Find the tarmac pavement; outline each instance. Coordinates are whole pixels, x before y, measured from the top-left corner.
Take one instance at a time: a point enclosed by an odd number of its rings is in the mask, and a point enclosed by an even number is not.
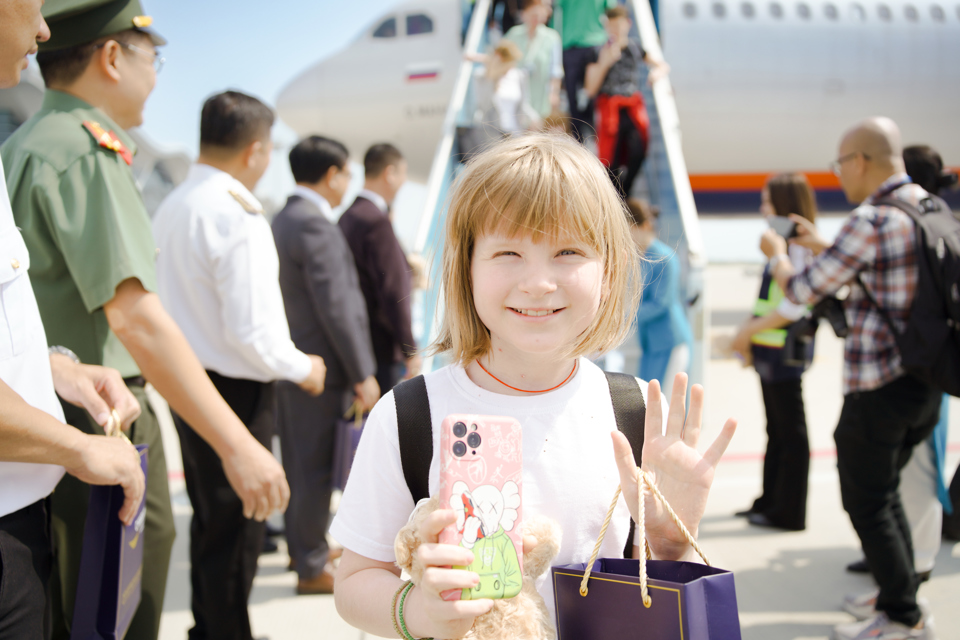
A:
[[[754,372],[724,355],[719,347],[734,334],[737,324],[748,315],[758,287],[760,268],[754,264],[713,264],[706,270],[708,303],[713,315],[709,331],[713,351],[707,367],[705,421],[701,447],[711,442],[728,415],[739,419],[738,432],[718,470],[700,532],[701,545],[714,565],[734,571],[743,640],[827,640],[834,625],[852,620],[839,607],[844,594],[873,589],[870,577],[845,573],[844,565],[861,557],[858,540],[841,506],[832,433],[841,407],[842,343],[823,326],[817,336],[816,359],[803,380],[812,454],[806,531],[784,532],[753,527],[731,514],[749,506],[760,490],[765,428],[759,382]],[[262,556],[249,607],[255,636],[279,640],[306,638],[357,640],[372,637],[348,626],[336,613],[332,596],[295,596],[296,575],[286,570],[288,560],[282,540],[280,552]],[[164,433],[178,535],[174,549],[160,633],[161,640],[184,640],[191,625],[188,544],[190,508],[181,477],[178,442],[172,423],[166,422]],[[944,544],[940,550],[931,580],[919,590],[930,602],[940,640],[960,639],[960,543]],[[948,482],[960,459],[960,400],[951,400],[948,469]]]

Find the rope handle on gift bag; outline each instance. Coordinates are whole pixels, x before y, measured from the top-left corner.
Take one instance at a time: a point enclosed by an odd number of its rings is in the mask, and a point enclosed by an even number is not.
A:
[[[115,408],[112,408],[107,423],[104,428],[105,435],[108,437],[119,437],[125,439],[129,444],[130,441],[126,434],[122,431],[122,423],[119,414]]]
[[[644,533],[644,541],[645,553],[639,562],[639,575],[642,599],[645,608],[649,608],[652,604],[652,600],[649,594],[647,574],[646,560],[651,558],[651,552],[645,536],[645,518],[643,485],[647,486],[653,495],[661,502],[687,541],[691,545],[707,566],[711,564],[693,537],[659,490],[642,469],[638,467],[638,488],[639,502],[637,530]],[[581,596],[585,597],[588,593],[588,583],[593,566],[597,558],[606,532],[621,494],[621,487],[618,486],[602,526],[594,549],[585,570],[579,591]]]
[[[343,418],[354,418],[354,423],[353,428],[357,430],[361,429],[363,425],[364,412],[360,403],[359,400],[355,400],[345,413]]]

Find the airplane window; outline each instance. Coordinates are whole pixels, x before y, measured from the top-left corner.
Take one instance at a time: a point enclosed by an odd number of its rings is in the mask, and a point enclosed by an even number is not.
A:
[[[918,20],[919,16],[917,9],[911,5],[907,5],[904,10],[905,16],[908,21],[915,22]]]
[[[726,7],[723,3],[719,2],[715,2],[712,6],[712,10],[715,17],[719,19],[725,18],[726,14]]]
[[[373,38],[394,38],[397,34],[397,21],[395,17],[390,17],[384,21],[377,27],[373,33]]]
[[[866,21],[866,14],[865,10],[861,4],[855,3],[852,6],[852,10],[855,18],[859,19],[861,21]]]
[[[878,15],[882,21],[890,21],[892,18],[892,13],[890,7],[884,4],[880,4],[877,9]]]
[[[686,18],[692,19],[696,17],[697,13],[697,6],[691,2],[688,2],[683,5],[683,13]]]
[[[424,14],[414,14],[406,16],[407,36],[432,33],[434,30],[433,20],[428,16]]]
[[[945,14],[943,9],[938,5],[932,5],[930,10],[931,16],[934,21],[940,22],[944,22],[945,18]]]
[[[811,11],[810,6],[804,3],[800,3],[797,7],[797,12],[799,16],[803,19],[810,19],[811,15]]]
[[[831,20],[837,20],[839,16],[838,8],[833,4],[827,3],[824,8],[824,12],[827,18]]]
[[[772,17],[776,19],[781,19],[783,16],[783,9],[781,5],[777,2],[772,2],[769,6],[769,10]]]
[[[741,12],[744,17],[750,19],[754,17],[755,13],[755,9],[753,4],[749,2],[743,2],[741,5]]]

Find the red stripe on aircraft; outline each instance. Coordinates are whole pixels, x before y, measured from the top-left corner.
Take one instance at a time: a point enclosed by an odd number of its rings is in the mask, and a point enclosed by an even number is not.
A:
[[[413,73],[407,75],[408,81],[417,80],[435,79],[438,75],[438,72],[434,71],[433,72]]]
[[[768,173],[728,174],[702,174],[690,175],[690,181],[693,192],[759,192],[769,178],[778,174],[776,172]],[[819,190],[840,190],[840,185],[838,178],[831,172],[823,172],[805,171],[804,173],[813,188]],[[951,168],[947,170],[960,174],[960,168]]]

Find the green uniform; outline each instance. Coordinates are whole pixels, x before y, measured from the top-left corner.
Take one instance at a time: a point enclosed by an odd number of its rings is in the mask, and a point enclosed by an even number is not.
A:
[[[617,6],[617,0],[557,0],[555,7],[559,13],[559,21],[554,18],[554,27],[561,33],[563,50],[573,47],[597,47],[603,45],[609,37],[601,20],[607,10]]]
[[[560,36],[556,31],[544,25],[538,25],[533,38],[529,36],[527,25],[517,25],[504,34],[503,38],[516,44],[524,54],[520,64],[529,74],[529,103],[543,119],[549,116],[552,109],[550,102],[551,81],[555,79],[559,80],[563,74],[562,63],[559,55],[554,55],[560,51]]]
[[[114,367],[126,378],[140,376],[137,364],[109,328],[102,306],[114,297],[117,285],[129,278],[137,278],[147,291],[156,291],[155,251],[149,218],[126,158],[136,149],[132,140],[105,113],[66,93],[47,90],[41,110],[19,128],[0,149],[14,215],[31,255],[30,275],[49,343],[71,348],[84,363]],[[147,403],[141,383],[130,387],[141,402],[142,414],[130,431],[132,442],[150,444],[142,601],[126,639],[151,640],[158,634],[170,554],[175,533],[163,449],[156,417]],[[67,475],[52,495],[52,524],[56,561],[51,582],[54,604],[54,639],[69,637],[88,498],[88,486]],[[65,404],[66,421],[87,433],[104,433],[85,412]],[[100,128],[110,133],[105,137],[95,135]]]

